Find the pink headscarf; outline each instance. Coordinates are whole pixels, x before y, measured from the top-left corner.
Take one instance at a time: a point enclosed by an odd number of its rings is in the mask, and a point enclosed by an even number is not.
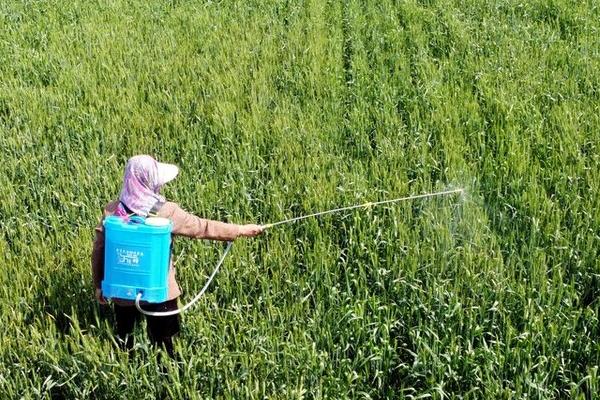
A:
[[[178,169],[175,165],[160,163],[150,156],[146,155],[138,155],[129,159],[125,168],[123,185],[119,199],[120,203],[115,215],[127,217],[128,213],[123,204],[132,212],[138,215],[147,216],[154,206],[159,202],[164,203],[166,199],[158,194],[161,187],[166,183],[176,177],[178,173]]]

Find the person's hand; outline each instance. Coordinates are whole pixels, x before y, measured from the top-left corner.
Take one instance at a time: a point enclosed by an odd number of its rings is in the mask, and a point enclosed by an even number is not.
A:
[[[102,292],[101,288],[96,288],[95,291],[95,296],[99,304],[107,304],[107,302],[102,293]]]
[[[240,225],[239,228],[239,236],[250,237],[254,237],[259,235],[264,232],[264,227],[260,225],[251,224],[247,224],[245,225]]]

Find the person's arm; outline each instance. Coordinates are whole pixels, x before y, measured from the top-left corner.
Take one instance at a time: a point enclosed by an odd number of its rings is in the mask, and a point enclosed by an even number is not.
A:
[[[104,233],[102,222],[95,228],[96,236],[93,245],[91,259],[92,275],[95,291],[95,295],[100,304],[105,304],[106,301],[102,295],[101,290],[101,285],[104,275],[104,246],[105,242]]]
[[[251,237],[256,236],[264,231],[262,226],[250,224],[246,225],[240,225],[205,219],[196,216],[183,210],[176,203],[166,203],[161,210],[160,215],[169,218],[173,221],[173,234],[185,236],[200,239],[206,239],[226,241],[234,240],[240,236]]]

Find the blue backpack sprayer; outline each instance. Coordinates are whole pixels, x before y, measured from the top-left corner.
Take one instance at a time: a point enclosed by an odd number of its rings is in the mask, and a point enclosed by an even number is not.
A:
[[[167,300],[168,292],[168,273],[171,245],[172,222],[164,218],[145,218],[139,217],[123,218],[109,215],[104,221],[105,237],[105,272],[102,284],[102,292],[106,298],[116,298],[134,300],[139,293],[144,300],[153,303],[163,302]]]
[[[168,292],[168,273],[170,261],[171,247],[172,222],[168,219],[156,217],[143,218],[133,216],[129,220],[114,216],[110,216],[104,219],[105,237],[105,269],[102,290],[104,297],[134,300],[138,310],[145,315],[160,316],[174,315],[184,311],[198,301],[210,284],[231,248],[233,242],[228,242],[225,250],[201,291],[187,304],[178,310],[165,312],[150,312],[142,309],[140,304],[142,300],[151,303],[159,303],[167,300]],[[280,225],[294,222],[308,218],[355,209],[394,203],[402,201],[427,198],[464,192],[462,188],[440,192],[424,194],[333,209],[263,225],[264,230]]]

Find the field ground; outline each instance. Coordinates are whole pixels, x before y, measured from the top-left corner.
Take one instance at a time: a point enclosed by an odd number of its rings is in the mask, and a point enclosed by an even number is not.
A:
[[[542,0],[272,1],[7,1],[0,2],[0,388],[1,398],[137,399],[174,398],[374,399],[597,398],[600,391],[600,301],[600,7],[593,1]],[[182,317],[183,329],[178,344],[183,362],[163,377],[143,330],[139,330],[137,356],[129,360],[113,346],[110,311],[94,304],[89,264],[92,234],[103,204],[118,195],[124,161],[138,152],[180,165],[182,173],[164,192],[188,210],[212,219],[265,223],[332,207],[464,186],[467,194],[357,211],[277,228],[257,240],[239,240],[203,302]],[[201,287],[223,248],[213,243],[179,240],[175,247],[184,302]]]

